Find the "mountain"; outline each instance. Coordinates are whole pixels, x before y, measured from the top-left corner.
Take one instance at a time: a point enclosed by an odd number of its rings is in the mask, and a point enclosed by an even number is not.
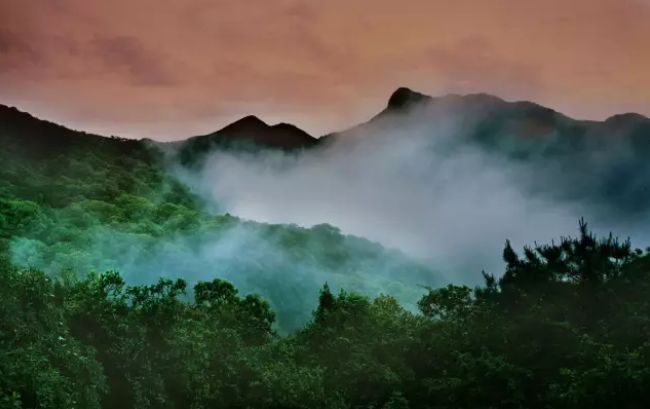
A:
[[[230,124],[223,128],[210,134],[192,137],[179,143],[180,148],[179,155],[182,163],[189,164],[199,161],[204,153],[217,149],[271,149],[287,151],[301,150],[316,145],[317,139],[292,124],[283,123],[269,125],[257,117],[250,115]]]
[[[414,106],[431,102],[433,98],[405,87],[400,87],[389,98],[387,106],[385,111],[399,111],[406,110]]]
[[[432,97],[401,87],[392,94],[385,109],[368,121],[344,131],[326,135],[322,145],[328,146],[334,143],[388,135],[393,138],[417,135],[430,140],[430,149],[477,149],[498,160],[503,160],[505,166],[531,169],[532,177],[525,188],[532,192],[541,192],[553,199],[589,202],[610,214],[650,212],[650,119],[642,115],[631,113],[615,115],[603,121],[590,121],[573,119],[551,109],[528,101],[509,102],[489,94],[451,95]],[[441,143],[441,134],[449,137]]]
[[[19,150],[15,154],[27,155],[39,158],[65,153],[78,148],[84,147],[88,148],[92,147],[111,150],[116,149],[121,153],[132,150],[144,150],[144,144],[140,141],[113,137],[109,138],[80,131],[73,130],[55,123],[37,118],[28,113],[21,111],[14,107],[10,107],[0,104],[0,143],[3,149],[0,154],[7,155],[15,149]]]
[[[585,121],[573,119],[551,109],[528,101],[509,102],[495,96],[483,93],[463,95],[452,94],[439,97],[432,97],[400,86],[389,98],[386,108],[368,121],[344,131],[326,135],[331,138],[344,137],[356,134],[372,134],[380,129],[418,126],[427,125],[433,128],[442,121],[456,120],[470,131],[463,135],[476,141],[491,142],[503,142],[512,138],[529,139],[556,150],[559,146],[550,146],[549,140],[559,144],[574,143],[578,141],[587,142],[584,138],[596,139],[598,143],[615,142],[602,139],[615,132],[624,140],[634,140],[650,134],[650,119],[642,115],[632,113],[615,115],[604,121]]]

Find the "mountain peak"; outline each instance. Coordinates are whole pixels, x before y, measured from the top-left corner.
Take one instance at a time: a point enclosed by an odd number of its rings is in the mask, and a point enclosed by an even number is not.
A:
[[[235,121],[223,128],[224,129],[236,128],[237,129],[261,129],[269,127],[269,125],[258,117],[254,115],[249,115]]]
[[[407,108],[415,104],[431,100],[431,97],[418,92],[412,90],[406,87],[400,87],[395,91],[393,92],[389,99],[387,107],[389,109],[398,109],[396,110]]]
[[[316,144],[316,139],[296,126],[285,123],[270,125],[254,115],[248,115],[210,134],[196,136],[181,142],[180,159],[185,164],[199,163],[205,155],[214,149],[241,149],[245,150],[265,148],[287,150],[303,149]]]

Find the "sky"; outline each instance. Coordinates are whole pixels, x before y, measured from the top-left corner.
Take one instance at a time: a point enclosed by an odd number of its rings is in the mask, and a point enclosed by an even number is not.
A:
[[[75,128],[102,134],[170,140],[211,132],[240,117],[253,113],[270,123],[292,122],[316,136],[364,121],[384,107],[391,92],[401,85],[429,94],[488,92],[510,100],[532,100],[577,118],[602,119],[619,112],[650,114],[650,0],[327,0],[123,0],[101,1],[79,0],[0,0],[0,102]]]

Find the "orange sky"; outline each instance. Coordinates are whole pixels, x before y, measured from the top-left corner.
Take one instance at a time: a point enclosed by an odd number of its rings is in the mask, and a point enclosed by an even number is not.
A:
[[[383,108],[391,91],[402,84],[429,94],[488,92],[510,99],[530,99],[580,118],[604,118],[614,113],[632,111],[650,115],[650,0],[357,0],[0,0],[0,101],[76,128],[107,134],[168,140],[213,130],[243,115],[256,114],[270,122],[285,121],[294,123],[317,135],[362,121]]]

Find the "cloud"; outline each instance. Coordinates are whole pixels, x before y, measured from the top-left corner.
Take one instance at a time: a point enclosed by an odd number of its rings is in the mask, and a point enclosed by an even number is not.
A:
[[[580,218],[585,217],[599,234],[614,233],[633,236],[637,244],[643,244],[648,235],[636,226],[640,219],[625,212],[609,209],[605,214],[602,207],[587,197],[575,197],[575,192],[585,175],[608,171],[599,152],[583,152],[584,169],[564,176],[558,163],[541,160],[516,161],[464,141],[463,136],[475,131],[475,118],[445,110],[445,116],[433,117],[424,122],[415,118],[393,123],[379,121],[353,134],[346,134],[330,146],[301,154],[215,152],[198,173],[182,173],[182,177],[219,208],[244,218],[273,223],[295,223],[304,227],[326,222],[336,226],[346,233],[363,236],[427,261],[433,270],[442,272],[449,282],[477,284],[481,281],[481,269],[497,274],[502,272],[501,252],[504,241],[509,238],[517,247],[538,242],[546,242],[574,232]]]
[[[339,227],[345,232],[376,240],[387,246],[403,250],[415,257],[427,260],[435,270],[445,272],[449,281],[477,283],[483,267],[497,273],[500,268],[499,255],[503,241],[508,237],[521,244],[537,239],[549,239],[566,232],[567,226],[573,226],[579,217],[569,205],[553,203],[538,197],[527,197],[520,183],[524,171],[471,147],[458,147],[452,142],[459,130],[453,120],[444,124],[438,123],[437,129],[376,129],[372,134],[358,135],[337,142],[327,149],[298,156],[273,153],[259,154],[215,153],[207,162],[199,175],[185,174],[186,179],[223,209],[244,218],[275,223],[293,223],[308,226],[326,222]]]
[[[22,36],[11,30],[0,28],[0,73],[24,68],[25,65],[33,66],[42,61],[42,57]]]
[[[133,85],[144,86],[167,86],[176,84],[177,80],[173,74],[168,59],[161,53],[145,46],[141,41],[134,37],[128,36],[115,36],[111,37],[97,37],[92,40],[91,45],[95,54],[103,61],[108,71],[124,71]]]

